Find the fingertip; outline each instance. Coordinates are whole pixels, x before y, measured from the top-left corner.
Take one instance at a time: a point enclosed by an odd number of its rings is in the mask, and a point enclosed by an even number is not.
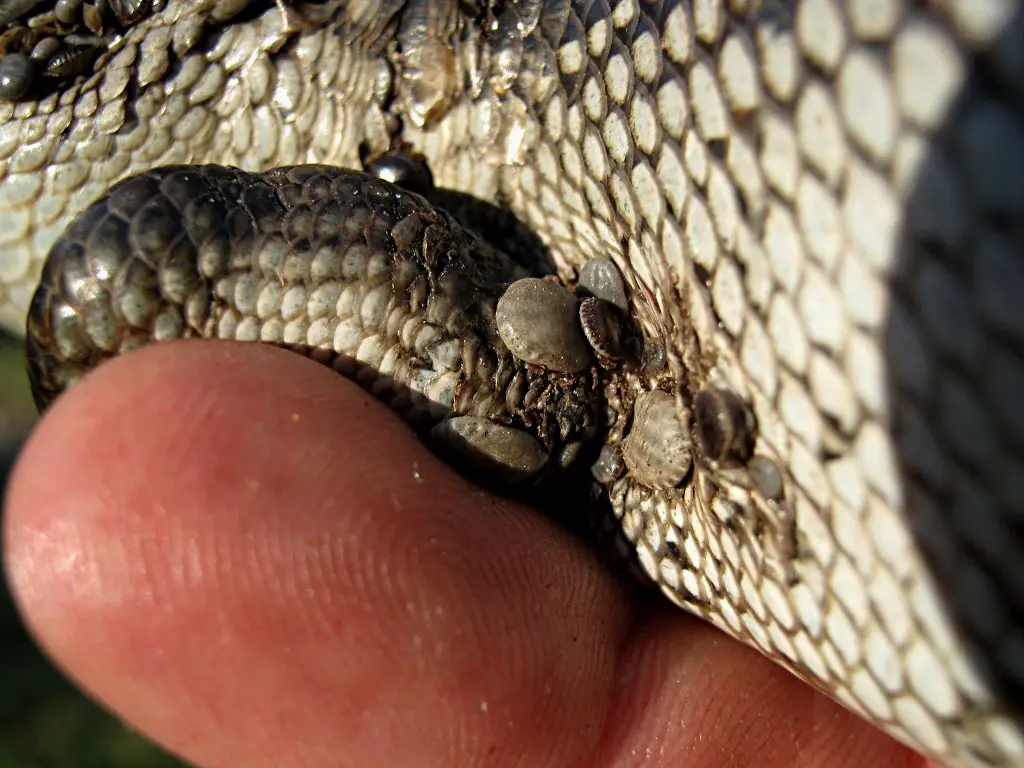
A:
[[[199,342],[153,347],[107,363],[57,401],[25,448],[8,487],[6,532],[10,578],[17,601],[42,645],[83,685],[143,730],[199,763],[331,765],[339,749],[370,764],[443,754],[458,744],[470,752],[517,740],[540,752],[555,742],[570,755],[574,739],[588,737],[571,728],[572,718],[604,698],[578,695],[608,682],[615,666],[606,636],[623,631],[629,615],[624,593],[573,540],[527,510],[476,490],[435,459],[396,416],[327,368],[283,351],[248,345]],[[401,743],[379,738],[382,729],[408,735]],[[308,745],[302,756],[283,751],[297,743]]]

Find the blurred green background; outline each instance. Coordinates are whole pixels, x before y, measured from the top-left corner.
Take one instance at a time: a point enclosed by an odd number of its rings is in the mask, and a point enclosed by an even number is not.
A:
[[[45,658],[28,635],[17,614],[4,581],[0,594],[0,768],[163,768],[184,765],[134,733],[79,692]],[[0,335],[0,470],[3,474],[4,484],[22,443],[34,423],[35,413],[26,378],[21,342],[6,335]]]

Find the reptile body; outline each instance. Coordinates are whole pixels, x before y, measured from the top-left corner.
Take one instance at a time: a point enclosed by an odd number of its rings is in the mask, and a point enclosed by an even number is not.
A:
[[[1020,498],[1024,498],[1024,420],[1016,403],[1024,381],[1024,21],[1016,3],[752,2],[564,0],[461,3],[440,0],[271,4],[170,1],[114,38],[86,74],[30,99],[0,105],[0,277],[6,326],[21,329],[47,253],[76,216],[127,176],[161,166],[217,163],[255,172],[305,162],[360,169],[368,158],[393,150],[421,153],[441,189],[456,190],[512,213],[538,238],[562,281],[571,286],[593,259],[613,260],[626,282],[629,320],[646,345],[645,362],[597,372],[609,410],[605,453],[594,470],[637,563],[670,599],[760,650],[896,737],[949,766],[1024,766],[1024,564]],[[179,311],[175,334],[265,339],[275,321],[292,344],[343,353],[312,310],[317,278],[307,260],[299,279],[307,302],[259,314],[252,296],[194,322]],[[35,337],[59,338],[54,315],[120,273],[89,257],[89,223],[74,225],[55,252],[78,246],[79,272],[47,267]],[[667,410],[694,444],[684,465],[656,466],[635,435]],[[170,326],[158,308],[113,340],[98,358],[141,344]],[[166,264],[146,262],[152,295],[168,296]],[[248,286],[259,295],[283,284],[273,269]],[[588,388],[577,426],[587,433],[594,411]],[[227,277],[202,273],[224,296]],[[549,453],[573,443],[554,443],[535,431]]]

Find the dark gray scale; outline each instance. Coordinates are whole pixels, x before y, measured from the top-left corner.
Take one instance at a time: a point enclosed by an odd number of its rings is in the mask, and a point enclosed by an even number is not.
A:
[[[97,48],[101,46],[105,46],[109,41],[101,35],[90,33],[73,33],[65,36],[63,40],[64,45],[76,47],[88,47]]]
[[[35,83],[38,72],[38,64],[27,55],[20,53],[12,53],[4,56],[0,61],[0,99],[7,100],[15,100],[20,98],[30,91]]]
[[[524,304],[547,315],[547,297],[557,295],[566,307],[562,324],[576,334],[584,370],[545,366],[518,357],[498,338],[497,305],[524,284],[524,269],[419,196],[364,173],[320,166],[296,166],[256,174],[214,166],[169,166],[127,177],[77,217],[51,250],[29,313],[26,347],[34,396],[41,410],[70,385],[106,359],[141,345],[197,336],[254,341],[265,340],[285,314],[267,303],[275,292],[309,292],[311,301],[289,309],[288,320],[298,319],[304,335],[268,340],[309,356],[349,376],[402,415],[459,470],[496,488],[534,482],[572,463],[600,427],[602,386],[579,328],[574,297],[560,285],[542,280],[541,300],[528,285],[525,300],[514,300],[511,325],[523,330],[514,305]],[[565,340],[539,346],[557,364],[565,359]],[[343,293],[355,298],[342,302],[332,297]],[[314,331],[317,321],[330,331]]]
[[[752,455],[756,425],[752,410],[734,393],[725,389],[710,388],[697,393],[693,405],[697,444],[705,458],[718,462],[730,461],[743,463]]]

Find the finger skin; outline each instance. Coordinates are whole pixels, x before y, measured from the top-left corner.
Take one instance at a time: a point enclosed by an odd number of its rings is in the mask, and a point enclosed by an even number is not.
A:
[[[553,765],[808,766],[923,766],[924,762],[746,647],[658,602],[639,605],[630,588],[573,538],[526,508],[479,491],[435,459],[396,416],[334,372],[291,353],[256,345],[192,342],[147,348],[103,366],[54,404],[25,448],[8,486],[4,534],[9,581],[27,622],[44,649],[87,691],[166,747],[201,766]]]

